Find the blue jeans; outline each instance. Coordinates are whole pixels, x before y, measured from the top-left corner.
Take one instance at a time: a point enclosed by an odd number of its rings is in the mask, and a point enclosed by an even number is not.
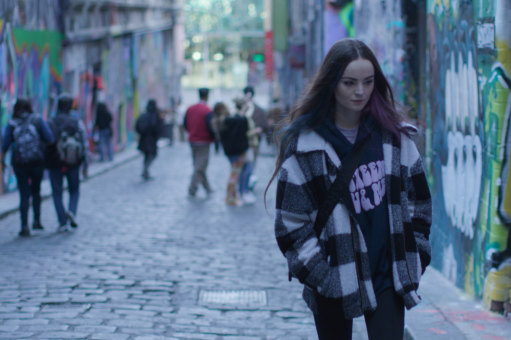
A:
[[[63,177],[65,176],[67,180],[69,195],[68,210],[76,216],[79,197],[79,174],[80,166],[75,166],[77,167],[68,168],[64,171],[60,168],[52,168],[49,170],[52,189],[53,200],[59,223],[59,225],[65,225],[68,219],[63,202]]]
[[[246,193],[250,191],[249,184],[250,177],[253,172],[254,167],[254,163],[253,161],[249,161],[249,162],[244,163],[240,176],[239,181],[239,192],[242,194]]]
[[[101,129],[103,130],[99,130],[99,142],[100,156],[100,160],[103,161],[108,158],[109,162],[113,160],[113,152],[111,140],[111,133],[110,129]]]
[[[41,204],[40,187],[44,171],[44,166],[33,166],[21,167],[15,166],[14,170],[17,181],[18,188],[20,199],[20,206],[21,228],[27,230],[28,230],[28,214],[30,197],[32,196],[32,201],[34,217],[34,222],[40,222],[40,208]]]

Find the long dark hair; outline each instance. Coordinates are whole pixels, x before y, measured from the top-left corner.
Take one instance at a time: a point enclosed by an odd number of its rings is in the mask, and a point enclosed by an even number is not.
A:
[[[225,103],[221,102],[218,102],[214,105],[213,110],[213,114],[214,124],[216,128],[218,133],[223,129],[223,125],[224,120],[229,114],[229,110]]]
[[[284,154],[292,139],[297,137],[302,131],[317,128],[326,118],[333,117],[335,105],[335,89],[347,66],[353,61],[359,59],[365,59],[371,62],[374,68],[374,90],[363,112],[362,118],[371,114],[381,126],[392,133],[400,142],[401,123],[404,119],[397,110],[392,90],[374,54],[366,44],[359,40],[353,39],[343,39],[338,41],[331,47],[314,79],[305,90],[303,95],[281,123],[275,136],[279,151],[274,172],[265,190],[265,194],[278,172],[284,159]]]
[[[16,102],[13,108],[13,118],[19,118],[23,113],[27,113],[32,114],[33,112],[32,106],[30,101],[28,98],[20,97],[18,97]]]

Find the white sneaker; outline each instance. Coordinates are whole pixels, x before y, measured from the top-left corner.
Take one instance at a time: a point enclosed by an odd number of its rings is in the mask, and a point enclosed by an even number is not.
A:
[[[64,232],[68,232],[69,230],[68,225],[66,224],[62,225],[60,225],[57,230],[57,232],[61,233]]]
[[[242,195],[242,199],[243,203],[248,204],[254,204],[256,202],[256,198],[254,194],[253,193],[249,191],[250,192],[245,193]]]
[[[248,186],[250,190],[253,190],[258,180],[258,178],[256,176],[252,175],[249,177],[249,181]]]

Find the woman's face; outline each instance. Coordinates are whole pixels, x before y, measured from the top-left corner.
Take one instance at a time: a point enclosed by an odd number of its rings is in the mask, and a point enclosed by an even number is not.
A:
[[[371,62],[366,59],[359,58],[349,63],[345,70],[343,75],[337,85],[335,90],[336,108],[336,113],[347,114],[360,114],[370,98],[374,88],[374,68]]]

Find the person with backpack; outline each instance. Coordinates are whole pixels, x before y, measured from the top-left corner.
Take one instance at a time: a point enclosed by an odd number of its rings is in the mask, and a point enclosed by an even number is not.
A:
[[[59,224],[58,229],[59,232],[69,231],[69,226],[76,229],[78,225],[76,218],[79,198],[80,174],[80,168],[82,168],[84,178],[88,176],[88,170],[86,135],[84,126],[81,121],[70,114],[73,104],[73,99],[68,93],[64,93],[59,96],[57,104],[57,114],[48,122],[55,137],[55,143],[51,144],[47,149],[46,156],[46,165],[49,170],[53,200]],[[69,200],[67,210],[64,208],[63,197],[63,181],[64,177],[66,178],[69,192]]]
[[[310,86],[287,117],[279,134],[279,154],[272,179],[278,178],[276,195],[275,232],[278,245],[288,262],[289,278],[295,277],[304,285],[303,298],[313,313],[319,340],[352,339],[353,318],[364,316],[369,339],[403,339],[405,311],[419,304],[421,300],[417,290],[422,276],[431,259],[429,236],[432,217],[432,201],[422,159],[412,138],[417,130],[406,121],[395,105],[392,90],[374,54],[366,44],[357,39],[342,39],[331,47]]]
[[[40,221],[41,205],[40,187],[44,171],[44,151],[45,143],[52,143],[54,139],[52,132],[46,123],[39,115],[33,114],[32,106],[29,100],[24,98],[18,98],[14,106],[12,119],[8,123],[4,131],[2,142],[2,165],[5,169],[3,156],[11,146],[12,150],[11,163],[13,167],[17,182],[20,199],[19,207],[21,220],[21,230],[18,235],[21,237],[26,237],[30,236],[30,230],[28,224],[28,214],[30,197],[32,197],[33,215],[34,220],[32,227],[33,230],[40,230],[44,229]]]
[[[149,171],[150,166],[157,156],[157,144],[160,134],[161,125],[163,124],[157,104],[156,99],[151,99],[147,101],[146,112],[144,113],[137,119],[135,127],[136,131],[139,135],[138,149],[144,154],[142,178],[145,180],[151,179]]]

